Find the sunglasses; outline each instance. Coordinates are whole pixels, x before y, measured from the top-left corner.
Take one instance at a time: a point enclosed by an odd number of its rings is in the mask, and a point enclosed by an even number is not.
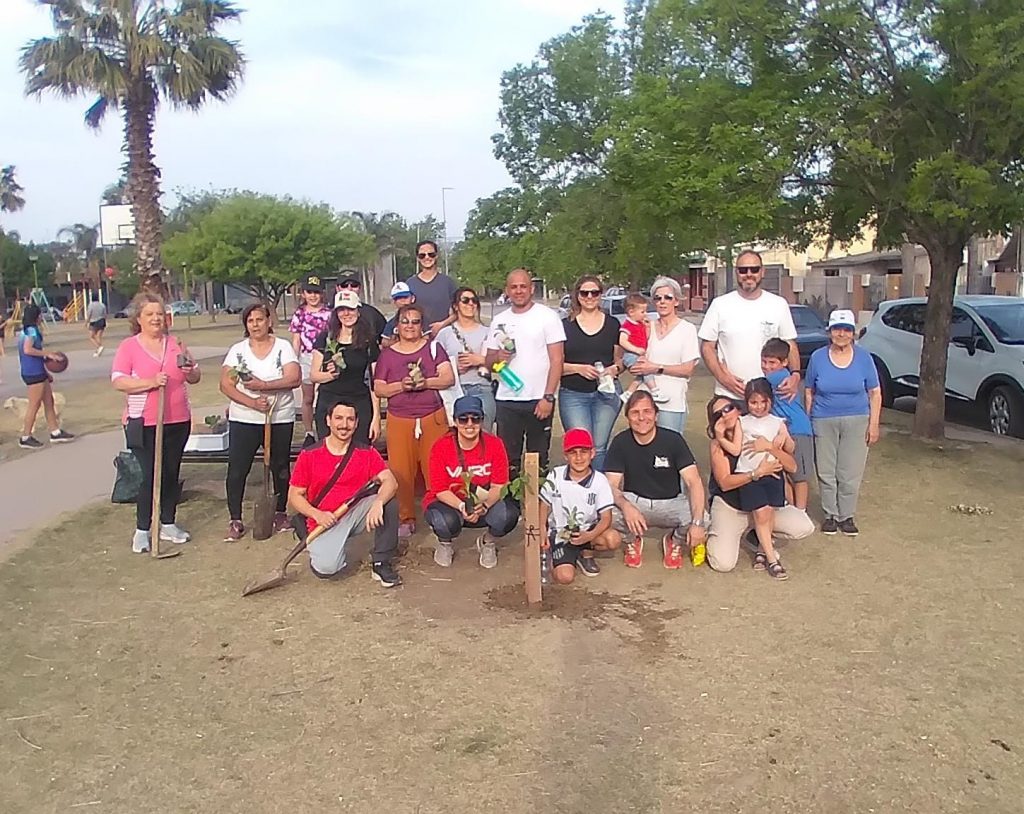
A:
[[[670,301],[674,301],[675,299],[674,295],[655,295],[653,298],[655,302]]]
[[[400,320],[400,324],[405,325],[418,325],[422,324],[422,319],[404,318]]]
[[[475,297],[460,297],[459,302],[462,304],[479,304],[479,299]]]
[[[761,271],[761,266],[739,266],[735,268],[738,275],[755,275]]]
[[[600,296],[602,292],[598,289],[579,289],[578,295],[581,297],[595,298]]]
[[[461,425],[478,424],[482,422],[483,416],[473,414],[458,416],[456,422]]]
[[[338,288],[343,289],[357,289],[361,287],[360,283],[356,281],[346,281],[338,284]]]
[[[417,254],[417,258],[421,259],[430,258],[434,258],[437,256],[437,252],[421,252]]]
[[[712,413],[712,423],[715,424],[724,416],[736,411],[736,406],[728,403],[719,410]]]

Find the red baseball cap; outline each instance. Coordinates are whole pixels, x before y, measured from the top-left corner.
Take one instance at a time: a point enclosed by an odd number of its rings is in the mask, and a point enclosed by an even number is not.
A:
[[[573,428],[565,433],[563,441],[563,451],[567,452],[574,449],[583,448],[591,449],[595,446],[591,435],[588,430],[581,428]]]

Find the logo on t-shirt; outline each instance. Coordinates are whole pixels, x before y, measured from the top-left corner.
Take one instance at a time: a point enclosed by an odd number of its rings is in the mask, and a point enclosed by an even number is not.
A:
[[[486,463],[466,466],[473,477],[486,478],[490,478],[492,466],[491,462],[484,462]],[[460,477],[462,473],[462,466],[451,467],[446,465],[445,469],[449,477],[454,478]]]
[[[665,456],[659,456],[655,455],[654,458],[654,468],[670,468],[669,458]]]
[[[595,506],[597,501],[597,497],[596,493],[592,492],[588,492],[587,497],[587,502],[586,500],[588,506]]]

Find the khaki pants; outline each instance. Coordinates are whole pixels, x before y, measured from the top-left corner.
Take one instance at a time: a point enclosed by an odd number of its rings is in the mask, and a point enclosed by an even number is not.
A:
[[[744,534],[751,525],[750,515],[730,507],[720,496],[714,496],[711,505],[711,517],[707,543],[707,557],[710,567],[716,571],[725,572],[733,570],[738,560],[741,541]],[[813,533],[815,529],[814,523],[805,512],[790,505],[775,510],[774,528],[773,535],[790,539],[801,539]]]
[[[414,419],[388,415],[386,423],[386,442],[389,468],[395,476],[398,486],[399,519],[402,524],[415,522],[415,487],[417,472],[421,472],[425,483],[429,483],[429,455],[433,444],[449,430],[445,409],[440,408],[433,413],[420,419]],[[421,432],[420,437],[416,439],[416,427],[418,421]]]

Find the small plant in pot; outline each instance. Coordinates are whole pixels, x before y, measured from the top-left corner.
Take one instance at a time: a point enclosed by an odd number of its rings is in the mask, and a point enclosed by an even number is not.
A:
[[[227,429],[227,419],[222,415],[213,414],[204,417],[204,424],[208,427],[211,434],[217,434],[223,432]]]
[[[233,381],[245,383],[249,381],[253,378],[252,372],[248,367],[241,353],[236,355],[237,363],[229,369],[229,376]]]
[[[328,365],[333,362],[337,370],[345,370],[347,367],[343,352],[343,346],[336,339],[328,339],[326,343],[324,354],[324,359],[322,367],[326,371]]]
[[[412,380],[414,388],[419,389],[425,386],[426,378],[422,369],[422,360],[418,359],[414,362],[408,364],[409,375]]]
[[[469,515],[473,513],[478,503],[474,487],[472,481],[473,476],[470,471],[464,470],[460,476],[463,486],[465,514]]]
[[[583,516],[577,507],[572,507],[568,513],[566,524],[559,532],[559,538],[565,542],[572,543],[575,535],[582,531],[582,524]]]

